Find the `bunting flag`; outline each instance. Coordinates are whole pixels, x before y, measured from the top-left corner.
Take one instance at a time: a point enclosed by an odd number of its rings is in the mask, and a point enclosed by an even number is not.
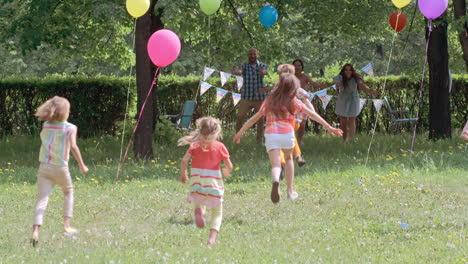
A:
[[[372,63],[370,63],[368,64],[361,69],[363,71],[372,77],[374,77],[373,68],[373,67]]]
[[[360,105],[359,114],[361,112],[365,104],[367,99],[365,99],[361,98],[360,101]]]
[[[325,94],[324,96],[319,97],[322,102],[323,108],[325,110],[328,104],[333,96]]]
[[[330,87],[336,90],[336,85],[335,84]]]
[[[211,74],[216,70],[211,68],[205,67],[204,70],[204,76],[203,80],[205,80],[211,76]]]
[[[205,82],[201,81],[200,82],[200,96],[204,94],[206,91],[212,87],[213,86]]]
[[[374,99],[372,100],[376,111],[379,112],[380,112],[384,100],[380,99]]]
[[[312,101],[315,96],[316,93],[314,93],[308,92],[308,97],[309,101]]]
[[[218,104],[221,100],[229,91],[219,88],[215,88],[217,89],[217,96],[216,101]]]
[[[225,86],[224,85],[231,76],[231,74],[224,72],[220,72],[221,80],[221,86]]]
[[[231,92],[233,100],[234,106],[236,106],[241,99],[241,95],[237,93],[233,93]]]
[[[327,95],[327,89],[323,89],[323,90],[318,91],[314,93],[316,97],[317,95],[320,99],[321,98],[326,95]]]
[[[240,90],[242,88],[243,84],[243,78],[239,76],[236,76],[238,90]]]

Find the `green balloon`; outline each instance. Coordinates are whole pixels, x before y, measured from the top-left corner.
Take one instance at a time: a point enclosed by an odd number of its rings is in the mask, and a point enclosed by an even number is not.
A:
[[[199,4],[202,11],[207,15],[211,15],[215,13],[219,8],[221,3],[221,0],[199,0]]]

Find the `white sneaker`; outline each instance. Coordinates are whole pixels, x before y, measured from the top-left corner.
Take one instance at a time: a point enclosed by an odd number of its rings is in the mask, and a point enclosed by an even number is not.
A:
[[[298,198],[298,193],[294,191],[292,193],[288,193],[288,197],[290,200],[294,200]]]

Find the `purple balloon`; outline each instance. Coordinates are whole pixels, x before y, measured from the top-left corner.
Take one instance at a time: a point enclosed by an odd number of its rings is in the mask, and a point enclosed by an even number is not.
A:
[[[419,0],[418,2],[418,6],[422,14],[428,19],[435,19],[442,15],[444,13],[448,6],[448,0]]]

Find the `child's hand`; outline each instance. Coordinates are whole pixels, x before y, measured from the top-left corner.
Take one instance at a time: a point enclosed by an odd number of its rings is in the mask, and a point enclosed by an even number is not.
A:
[[[241,140],[242,134],[241,134],[238,132],[233,138],[233,142],[239,144]]]
[[[80,165],[80,170],[82,174],[87,174],[89,170],[87,166],[86,165],[82,165],[81,167]]]
[[[186,174],[184,174],[179,177],[179,181],[180,181],[185,184],[189,183],[188,182],[188,178]]]
[[[343,135],[343,131],[341,129],[335,128],[331,126],[328,128],[327,129],[328,133],[331,133],[329,134],[337,136],[341,136]]]
[[[230,177],[231,170],[227,168],[222,168],[222,171],[223,177],[227,177],[226,178]]]

